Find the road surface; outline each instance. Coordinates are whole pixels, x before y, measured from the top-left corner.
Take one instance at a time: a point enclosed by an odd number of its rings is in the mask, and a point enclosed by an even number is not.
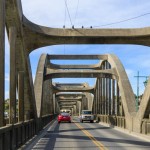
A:
[[[72,123],[62,123],[58,124],[57,121],[53,121],[55,122],[49,127],[38,141],[32,143],[25,148],[25,150],[76,150],[150,150],[150,142],[148,142],[121,132],[113,129],[113,128],[103,126],[97,123],[90,123],[88,122],[80,123],[78,118],[74,117]]]

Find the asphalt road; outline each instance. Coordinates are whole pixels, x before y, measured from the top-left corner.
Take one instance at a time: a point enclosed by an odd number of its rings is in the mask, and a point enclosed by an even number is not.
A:
[[[24,149],[26,150],[77,150],[150,150],[150,142],[145,141],[134,137],[113,129],[112,128],[103,126],[97,123],[91,123],[87,122],[83,123],[80,123],[78,117],[74,118],[72,123],[62,123],[58,124],[56,120],[45,132],[42,136],[36,143],[34,142],[30,144],[31,145]]]

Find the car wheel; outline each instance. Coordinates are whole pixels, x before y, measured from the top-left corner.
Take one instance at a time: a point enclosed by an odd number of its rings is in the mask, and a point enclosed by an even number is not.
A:
[[[60,121],[57,122],[60,123]]]
[[[93,120],[91,120],[90,123],[93,123]]]
[[[68,122],[71,123],[71,121]]]

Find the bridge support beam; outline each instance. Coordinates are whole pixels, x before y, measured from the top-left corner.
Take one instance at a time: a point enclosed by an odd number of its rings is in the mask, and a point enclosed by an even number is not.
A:
[[[10,110],[9,114],[10,114],[9,120],[9,124],[14,124],[16,121],[16,35],[17,37],[16,32],[16,28],[14,27],[10,27],[9,29],[9,33],[10,49],[10,91],[9,89],[10,93],[10,105],[9,112]]]
[[[5,78],[4,80],[5,74],[5,0],[0,0],[0,19],[1,17],[0,26],[0,57],[1,55],[0,64],[0,127],[4,126],[4,104],[5,94],[4,95],[5,88],[5,83],[4,85]],[[1,142],[0,145],[2,145]]]
[[[50,92],[49,90],[50,94],[50,114],[54,114],[54,110],[53,97],[53,92],[52,88],[53,90],[52,84],[52,80],[53,79],[49,80],[50,84]]]
[[[76,105],[73,105],[73,111],[74,111],[73,113],[75,116],[77,111],[76,110]]]
[[[78,113],[80,117],[81,114],[81,101],[77,101]]]
[[[21,72],[21,70],[18,74],[18,122],[24,122],[24,72]]]

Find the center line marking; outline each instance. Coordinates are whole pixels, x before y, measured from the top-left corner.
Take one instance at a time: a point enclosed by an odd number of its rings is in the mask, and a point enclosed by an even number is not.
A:
[[[100,150],[107,150],[107,149],[101,142],[96,140],[91,134],[80,125],[79,124],[74,122],[76,126],[80,129],[81,129],[82,132],[91,139],[94,144],[100,148]]]

